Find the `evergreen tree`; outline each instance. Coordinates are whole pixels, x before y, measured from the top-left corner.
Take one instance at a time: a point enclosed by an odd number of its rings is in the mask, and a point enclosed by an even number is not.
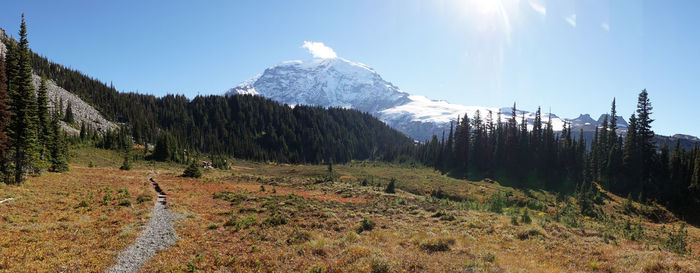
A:
[[[18,47],[12,46],[10,53],[16,56],[14,59],[15,63],[10,63],[10,78],[9,82],[10,98],[10,109],[11,113],[9,128],[10,144],[14,153],[14,183],[23,183],[25,173],[36,171],[39,160],[36,129],[36,99],[33,85],[32,84],[32,70],[27,38],[26,23],[22,14],[22,21],[20,31],[20,41]]]
[[[124,159],[122,165],[120,166],[120,170],[131,170],[132,166],[130,160],[130,154],[127,152],[124,157]]]
[[[4,56],[0,56],[0,182],[8,182],[9,167],[8,148],[8,137],[6,131],[10,115],[8,103],[9,98],[8,95],[8,81],[6,65],[6,60]]]
[[[48,151],[50,143],[52,136],[51,137],[52,132],[50,128],[50,123],[51,121],[49,117],[48,106],[47,92],[46,79],[42,77],[39,89],[37,91],[37,115],[38,121],[37,132],[39,139],[39,149],[40,159],[50,161],[50,158],[48,158]]]
[[[200,172],[199,166],[197,166],[196,162],[193,161],[185,170],[182,175],[182,177],[200,178],[202,175],[201,170]]]
[[[617,140],[617,126],[616,99],[614,98],[612,102],[610,115],[609,124],[608,148],[609,149],[610,149],[616,144]]]
[[[638,98],[637,109],[637,125],[636,129],[637,131],[636,135],[638,140],[638,146],[641,166],[641,185],[642,189],[649,186],[653,182],[652,171],[654,168],[653,163],[654,157],[656,153],[656,149],[653,138],[654,138],[654,133],[651,128],[651,124],[654,120],[650,118],[652,107],[646,89],[643,89]]]
[[[66,108],[64,121],[69,124],[75,123],[74,116],[72,108],[72,104],[69,100]]]
[[[50,165],[49,170],[57,172],[64,172],[69,170],[68,164],[65,156],[68,149],[67,144],[61,130],[59,122],[59,116],[58,112],[54,112],[50,121],[49,128],[51,137],[50,142],[48,146],[48,156]]]
[[[81,122],[81,126],[79,135],[80,139],[84,141],[86,139],[87,135],[87,131],[85,121]]]
[[[700,192],[700,153],[696,152],[694,166],[692,174],[691,181],[689,188],[692,191],[696,192]]]

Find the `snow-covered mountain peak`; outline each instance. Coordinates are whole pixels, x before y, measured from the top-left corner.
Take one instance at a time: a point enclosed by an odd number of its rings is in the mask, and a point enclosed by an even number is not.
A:
[[[347,107],[371,113],[376,113],[382,110],[409,102],[408,95],[392,84],[386,81],[374,70],[366,65],[341,58],[315,58],[302,61],[298,60],[284,62],[266,69],[263,73],[246,81],[227,91],[226,94],[249,94],[265,96],[290,105],[319,105],[327,107]]]

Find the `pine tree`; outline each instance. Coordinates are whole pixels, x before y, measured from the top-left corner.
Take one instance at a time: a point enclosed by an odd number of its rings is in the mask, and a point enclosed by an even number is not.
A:
[[[692,175],[691,179],[691,183],[689,187],[690,191],[700,192],[700,153],[696,152],[695,161]]]
[[[10,115],[8,104],[9,97],[8,96],[8,81],[6,65],[6,60],[4,56],[0,56],[0,182],[8,182],[9,167],[8,148],[8,137],[6,132],[6,128],[8,124]]]
[[[42,77],[40,86],[37,92],[37,115],[38,121],[37,132],[39,139],[39,152],[41,160],[51,160],[48,157],[48,148],[50,144],[51,136],[52,132],[50,129],[50,122],[48,109],[47,88],[46,83],[46,79]]]
[[[27,38],[26,23],[22,14],[22,21],[20,31],[20,38],[19,47],[10,51],[15,57],[16,63],[12,65],[9,89],[11,101],[10,108],[11,114],[9,127],[10,137],[10,144],[14,153],[14,182],[19,184],[23,182],[25,173],[36,171],[39,160],[39,155],[37,151],[36,116],[36,99],[33,85],[32,84],[32,70]]]
[[[66,108],[64,121],[69,124],[75,123],[74,116],[72,108],[72,104],[69,100]]]
[[[614,98],[612,102],[610,115],[609,124],[608,148],[609,149],[610,149],[614,146],[617,141],[617,126],[616,99]]]
[[[200,178],[202,175],[201,170],[200,172],[199,166],[197,166],[196,162],[193,161],[185,170],[182,175],[182,177]]]
[[[58,112],[54,112],[50,121],[50,126],[51,136],[50,143],[48,146],[49,158],[50,162],[49,170],[57,172],[64,172],[69,170],[68,164],[65,155],[68,148],[66,143],[65,138],[62,133],[59,122],[59,116]]]
[[[637,126],[636,131],[637,129],[638,146],[641,166],[641,187],[643,188],[652,183],[653,160],[656,153],[656,149],[653,138],[654,138],[654,133],[651,128],[651,124],[654,120],[650,118],[652,107],[646,89],[643,89],[638,98],[637,111]]]
[[[80,134],[79,135],[80,139],[84,141],[86,139],[87,135],[87,131],[85,121],[81,122]]]

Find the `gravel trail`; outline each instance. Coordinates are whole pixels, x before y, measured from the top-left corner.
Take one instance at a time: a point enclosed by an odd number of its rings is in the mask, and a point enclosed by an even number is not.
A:
[[[121,252],[117,259],[117,264],[106,271],[107,273],[136,272],[155,254],[157,250],[164,249],[175,243],[178,238],[174,225],[174,219],[182,217],[166,208],[166,195],[152,178],[148,179],[152,183],[158,194],[158,198],[151,213],[152,217],[136,240],[136,242]]]

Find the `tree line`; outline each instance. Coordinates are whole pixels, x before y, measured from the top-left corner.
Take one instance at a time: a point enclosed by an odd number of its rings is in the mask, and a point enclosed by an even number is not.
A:
[[[484,117],[478,110],[471,119],[465,114],[440,139],[436,136],[418,147],[415,155],[422,163],[454,176],[474,179],[493,178],[504,184],[516,187],[545,189],[568,193],[584,194],[595,189],[594,182],[604,188],[622,196],[633,195],[641,202],[655,200],[676,211],[685,212],[687,216],[697,217],[696,209],[700,203],[700,148],[682,149],[678,139],[670,150],[668,142],[659,147],[654,143],[654,133],[652,129],[652,107],[647,90],[642,90],[638,97],[636,112],[630,116],[625,136],[617,129],[616,102],[612,101],[611,112],[597,128],[589,148],[580,130],[577,140],[573,136],[570,122],[565,124],[561,133],[554,133],[550,117],[544,122],[540,109],[536,111],[533,128],[529,131],[524,114],[518,124],[515,104],[509,120],[503,121],[499,112],[494,120],[493,113],[489,112]]]
[[[44,78],[36,91],[32,82],[31,56],[28,45],[26,26],[23,15],[19,34],[20,38],[19,42],[7,40],[3,41],[9,49],[5,55],[0,57],[0,180],[5,183],[22,183],[27,175],[38,174],[45,170],[54,171],[65,171],[69,169],[66,159],[67,147],[65,134],[60,128],[58,112],[48,109],[46,81]]]

